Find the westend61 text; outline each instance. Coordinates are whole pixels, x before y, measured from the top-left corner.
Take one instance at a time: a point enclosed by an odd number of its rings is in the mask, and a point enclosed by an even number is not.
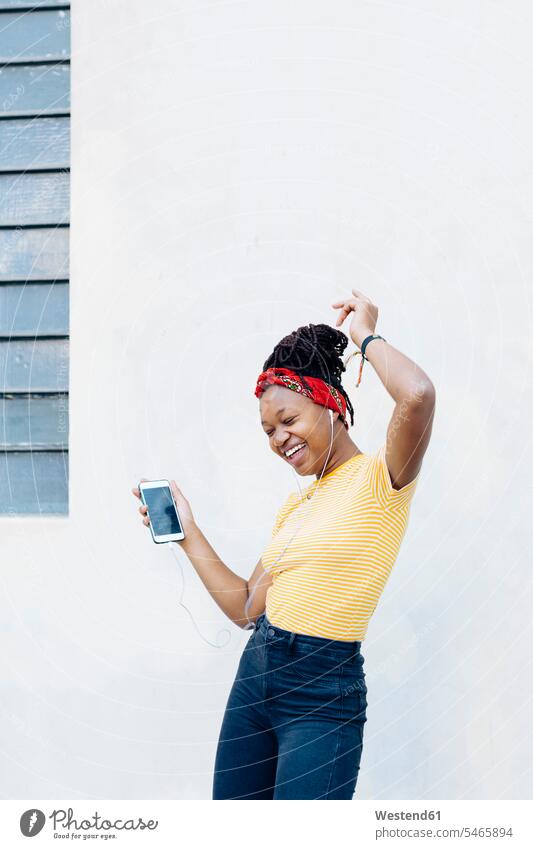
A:
[[[375,815],[378,820],[440,820],[441,816],[440,810],[425,810],[420,812],[400,811],[391,812],[382,810],[375,810]]]

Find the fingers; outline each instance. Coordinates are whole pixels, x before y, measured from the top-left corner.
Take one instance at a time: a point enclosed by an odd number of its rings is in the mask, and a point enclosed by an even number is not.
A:
[[[356,304],[357,301],[368,301],[369,299],[359,290],[352,288],[353,297],[345,298],[333,303],[331,306],[334,308],[338,308],[345,307],[345,309],[347,305],[350,305],[352,309]]]
[[[138,509],[139,513],[143,516],[143,523],[145,526],[149,526],[150,522],[148,515],[148,509],[145,504],[141,504]],[[140,492],[138,487],[132,487],[131,490],[134,495],[138,498],[141,498]],[[141,478],[140,483],[149,480],[146,478]]]
[[[336,327],[341,325],[352,310],[355,311],[357,305],[356,302],[356,298],[340,300],[332,304],[332,308],[340,308],[341,311],[337,318],[336,323]]]
[[[341,301],[336,302],[331,306],[334,308],[342,308],[348,311],[356,306],[357,298],[348,298],[350,299],[345,299]]]
[[[351,311],[352,308],[349,306],[345,306],[341,311],[338,317],[337,316],[336,326],[338,326],[342,324]]]
[[[140,492],[138,487],[135,487],[131,488],[131,490],[132,494],[133,493],[135,497],[140,498]],[[146,478],[142,478],[141,477],[140,482],[143,482],[147,480]]]

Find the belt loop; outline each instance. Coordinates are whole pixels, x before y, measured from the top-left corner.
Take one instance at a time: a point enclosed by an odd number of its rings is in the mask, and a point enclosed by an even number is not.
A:
[[[290,653],[291,652],[292,654],[294,640],[296,636],[296,633],[292,632],[291,633],[289,639],[288,648]]]

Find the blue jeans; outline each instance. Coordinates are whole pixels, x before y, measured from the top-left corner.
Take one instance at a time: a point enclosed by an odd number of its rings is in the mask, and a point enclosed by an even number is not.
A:
[[[338,641],[289,632],[271,624],[264,613],[256,621],[255,628],[243,652],[227,703],[216,754],[212,799],[351,799],[355,791],[363,745],[363,733],[367,707],[364,658],[360,651],[361,642]]]

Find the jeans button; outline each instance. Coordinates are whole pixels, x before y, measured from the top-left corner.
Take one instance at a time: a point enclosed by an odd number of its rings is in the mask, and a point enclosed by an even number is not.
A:
[[[267,633],[269,637],[271,637],[275,636],[275,632],[272,628],[268,628],[268,629]]]

